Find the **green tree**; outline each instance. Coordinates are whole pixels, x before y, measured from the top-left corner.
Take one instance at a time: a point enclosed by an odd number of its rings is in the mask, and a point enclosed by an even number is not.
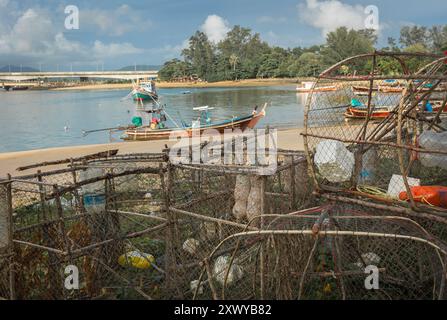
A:
[[[426,59],[415,57],[407,60],[406,63],[410,71],[415,72],[431,61],[430,57]],[[416,43],[404,49],[405,52],[414,53],[429,53],[429,50],[424,44],[420,43]]]
[[[447,25],[443,25],[445,26],[433,26],[429,31],[431,43],[432,50],[436,53],[440,53],[446,50],[447,50]]]
[[[207,80],[211,77],[214,72],[215,55],[213,46],[212,45],[208,38],[203,32],[197,31],[189,40],[189,47],[183,50],[182,54],[185,60],[185,62],[191,65],[192,72],[196,74],[201,78]]]
[[[187,76],[191,74],[191,66],[187,63],[178,59],[173,59],[164,63],[164,64],[158,73],[161,80],[170,80],[177,77],[183,77]]]
[[[323,58],[323,62],[325,66],[329,66],[349,57],[360,54],[371,53],[374,49],[373,45],[374,39],[369,32],[363,31],[349,30],[345,27],[341,27],[332,32],[328,33],[326,40],[326,45],[321,50],[321,54]]]
[[[428,34],[427,27],[423,26],[405,26],[401,28],[400,33],[400,42],[403,47],[407,47],[419,44],[427,48],[429,47],[428,40],[429,39]]]
[[[289,75],[288,71],[288,67],[291,62],[292,58],[292,53],[288,50],[278,47],[274,47],[269,52],[262,55],[260,60],[259,69],[258,67],[257,77],[265,78],[266,77],[286,77]]]
[[[218,54],[224,58],[219,60],[219,64],[218,69],[221,70],[221,74],[229,75],[230,73],[232,79],[239,79],[252,78],[256,77],[261,61],[262,55],[270,50],[268,44],[262,41],[258,33],[253,34],[250,29],[236,26],[228,32],[226,38],[218,44]],[[230,62],[230,57],[234,56],[238,57],[238,63],[233,65]]]
[[[306,52],[301,55],[294,63],[289,66],[288,70],[290,76],[303,77],[317,76],[322,70],[322,64],[321,57],[314,53],[310,52]]]

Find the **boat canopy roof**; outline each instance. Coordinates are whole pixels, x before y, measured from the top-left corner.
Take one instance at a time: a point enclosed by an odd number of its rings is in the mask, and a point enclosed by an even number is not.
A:
[[[193,110],[195,111],[199,111],[212,110],[215,108],[213,107],[206,106],[202,106],[200,107],[194,107]]]

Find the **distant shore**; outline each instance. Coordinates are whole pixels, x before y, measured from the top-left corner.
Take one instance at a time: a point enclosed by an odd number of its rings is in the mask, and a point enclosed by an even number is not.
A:
[[[35,173],[35,169],[21,172],[15,171],[19,167],[49,161],[80,157],[90,154],[115,149],[119,149],[119,154],[127,154],[147,152],[161,152],[164,148],[165,144],[172,146],[173,142],[166,140],[159,140],[155,141],[147,141],[125,142],[110,143],[90,145],[73,146],[14,152],[0,153],[0,179],[5,177],[9,173],[14,176],[18,176]],[[278,130],[278,147],[283,149],[302,150],[304,149],[302,136],[300,134],[303,129],[298,128],[290,129]],[[62,166],[50,166],[43,168],[43,171],[51,170],[60,168]]]
[[[297,79],[290,78],[286,79],[250,79],[235,81],[224,81],[208,83],[210,82],[169,82],[163,81],[157,82],[158,88],[205,88],[228,87],[232,87],[236,88],[241,87],[249,87],[272,86],[279,86],[296,85]],[[80,90],[104,90],[131,89],[133,84],[127,83],[113,83],[111,84],[89,84],[77,86],[65,87],[53,89],[57,91]]]

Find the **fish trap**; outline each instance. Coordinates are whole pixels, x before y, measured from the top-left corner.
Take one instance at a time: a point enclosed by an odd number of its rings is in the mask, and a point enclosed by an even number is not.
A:
[[[376,52],[371,54],[360,55],[341,61],[321,74],[307,100],[305,115],[304,144],[313,179],[318,191],[331,197],[365,200],[364,204],[378,203],[397,213],[408,214],[419,212],[440,218],[447,212],[447,153],[446,148],[447,76],[446,57],[426,54]],[[326,91],[328,81],[336,90]]]
[[[202,285],[192,287],[194,298],[235,299],[247,298],[260,299],[436,299],[445,299],[446,247],[431,237],[427,231],[411,219],[398,216],[383,216],[364,211],[361,207],[339,204],[333,204],[280,215],[265,215],[257,218],[265,223],[263,230],[256,229],[254,220],[244,231],[234,233],[221,241],[210,253],[202,266],[199,278],[193,283]]]
[[[284,212],[289,212],[310,204],[310,191],[306,160],[303,154],[298,152],[279,150],[275,155],[275,169],[271,171],[260,165],[218,165],[179,163],[170,165],[167,175],[166,188],[169,192],[169,201],[168,216],[170,226],[167,244],[167,250],[171,268],[169,272],[173,277],[168,285],[172,287],[174,298],[218,299],[217,291],[226,283],[230,286],[233,298],[244,299],[250,298],[250,292],[237,289],[241,286],[251,286],[250,277],[255,271],[258,249],[254,246],[237,255],[236,260],[231,259],[231,253],[235,246],[235,242],[225,242],[216,253],[215,259],[207,258],[223,240],[246,230],[259,230],[263,228],[263,222],[257,218],[266,213],[277,214]],[[231,265],[228,275],[224,274],[226,266]],[[202,266],[206,267],[205,277],[202,271]],[[251,221],[255,221],[254,225],[248,225]]]

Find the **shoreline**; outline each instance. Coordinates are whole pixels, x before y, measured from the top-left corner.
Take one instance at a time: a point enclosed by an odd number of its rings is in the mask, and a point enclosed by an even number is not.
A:
[[[119,149],[119,154],[146,153],[154,153],[161,152],[166,144],[171,147],[175,142],[167,140],[155,140],[153,141],[134,141],[87,145],[60,147],[22,151],[0,153],[0,179],[6,177],[7,173],[13,176],[20,176],[36,172],[36,169],[20,171],[15,170],[19,167],[26,166],[37,163],[80,157],[91,154],[114,149]],[[304,150],[303,139],[300,134],[305,129],[301,128],[295,128],[291,129],[278,129],[278,135],[277,140],[279,149]],[[60,165],[55,165],[41,168],[43,172],[64,167]]]
[[[250,79],[235,81],[222,81],[209,83],[207,82],[170,82],[164,81],[156,82],[157,88],[230,88],[251,87],[274,86],[293,86],[297,84],[297,78],[282,78],[280,79]],[[110,84],[91,84],[79,86],[55,88],[49,90],[56,91],[86,90],[105,90],[132,89],[132,83],[112,83]]]

